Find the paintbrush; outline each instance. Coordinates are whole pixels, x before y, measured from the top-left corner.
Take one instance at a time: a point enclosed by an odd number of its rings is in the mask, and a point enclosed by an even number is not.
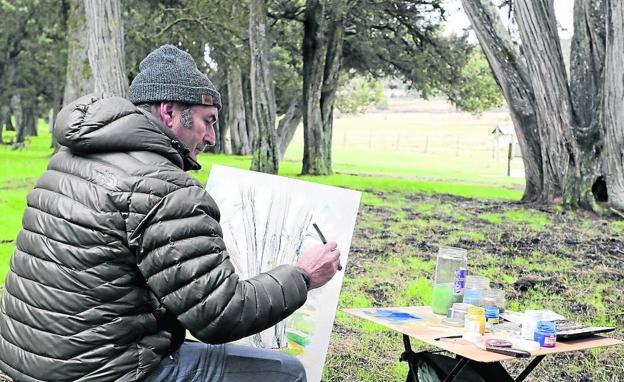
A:
[[[323,244],[326,244],[327,242],[324,236],[320,230],[316,223],[313,223],[313,226],[318,234]],[[342,270],[342,267],[339,261],[338,268],[337,268],[339,271]]]

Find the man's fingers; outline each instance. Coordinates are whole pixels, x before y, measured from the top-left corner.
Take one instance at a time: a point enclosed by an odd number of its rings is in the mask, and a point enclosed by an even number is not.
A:
[[[326,248],[330,251],[334,251],[337,247],[337,243],[334,241],[330,241],[325,244]]]

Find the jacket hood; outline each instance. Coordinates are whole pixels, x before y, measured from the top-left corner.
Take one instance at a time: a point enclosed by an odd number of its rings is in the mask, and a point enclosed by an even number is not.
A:
[[[165,157],[179,167],[185,170],[197,170],[202,167],[190,157],[189,151],[165,125],[151,114],[137,107],[126,99],[120,97],[97,94],[90,94],[76,100],[63,108],[59,113],[57,122],[54,127],[53,133],[58,143],[76,153],[92,153],[115,152],[148,151],[157,153]]]

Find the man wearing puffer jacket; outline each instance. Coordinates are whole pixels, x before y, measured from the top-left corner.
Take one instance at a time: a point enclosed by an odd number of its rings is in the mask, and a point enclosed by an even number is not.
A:
[[[91,95],[76,100],[61,111],[53,134],[63,147],[51,159],[47,169],[28,196],[27,206],[6,281],[0,320],[0,369],[17,381],[305,381],[305,371],[297,359],[268,350],[248,348],[227,343],[264,330],[287,317],[305,303],[308,290],[322,286],[336,274],[340,254],[334,241],[302,253],[296,266],[283,265],[243,282],[234,271],[222,238],[218,207],[200,183],[183,171],[200,169],[195,156],[215,140],[214,126],[221,106],[220,95],[207,77],[198,70],[191,56],[168,44],[150,53],[141,63],[139,73],[129,88],[129,99]],[[186,329],[202,342],[184,342]]]

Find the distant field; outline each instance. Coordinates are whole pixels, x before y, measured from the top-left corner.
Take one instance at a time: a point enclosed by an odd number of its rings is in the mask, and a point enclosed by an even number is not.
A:
[[[521,189],[525,183],[523,178],[507,177],[507,149],[495,150],[493,131],[498,124],[510,124],[508,114],[503,111],[486,112],[479,118],[467,113],[457,112],[445,101],[431,101],[396,99],[389,99],[390,112],[372,112],[362,115],[346,115],[335,119],[333,141],[333,163],[335,171],[343,173],[362,173],[425,179],[468,182],[510,187]],[[303,135],[301,127],[297,132],[286,154],[285,160],[300,162],[303,154]],[[513,158],[512,163],[512,173],[523,174],[522,158]]]

